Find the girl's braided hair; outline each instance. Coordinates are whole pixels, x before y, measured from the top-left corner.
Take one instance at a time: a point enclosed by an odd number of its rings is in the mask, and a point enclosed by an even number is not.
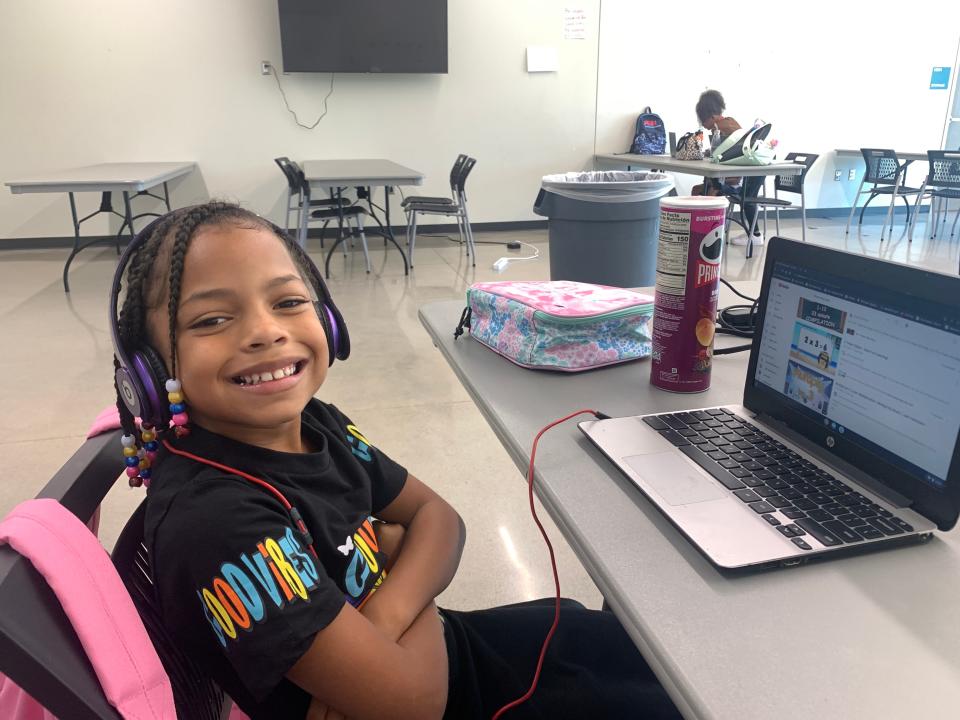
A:
[[[164,216],[153,224],[145,237],[138,236],[137,241],[142,243],[130,257],[123,280],[126,288],[117,323],[119,342],[128,352],[151,345],[147,327],[147,313],[159,303],[166,285],[170,348],[170,376],[176,378],[177,345],[176,320],[179,307],[184,261],[191,241],[202,228],[230,225],[266,230],[275,234],[283,243],[305,281],[313,290],[316,300],[326,300],[326,291],[318,270],[298,243],[286,232],[267,220],[236,204],[219,201],[210,202],[176,210]],[[115,381],[121,425],[125,433],[136,436],[135,419],[123,401]],[[329,336],[330,329],[325,315],[320,313],[322,323]],[[115,371],[119,369],[119,361],[115,355],[114,362]]]
[[[698,120],[701,124],[705,123],[707,119],[716,115],[722,115],[725,110],[725,102],[723,97],[719,91],[710,89],[703,92],[699,98],[695,108]]]

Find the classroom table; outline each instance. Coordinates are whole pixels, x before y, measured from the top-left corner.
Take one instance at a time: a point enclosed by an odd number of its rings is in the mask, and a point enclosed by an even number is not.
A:
[[[791,162],[779,162],[758,166],[724,165],[706,160],[685,161],[676,159],[668,155],[642,155],[626,153],[622,154],[597,154],[594,159],[601,165],[626,166],[628,170],[637,167],[687,174],[709,178],[738,177],[764,177],[774,175],[800,175],[804,169],[803,165]]]
[[[64,292],[69,292],[68,272],[72,261],[79,251],[104,239],[98,237],[81,244],[80,224],[102,213],[116,214],[124,220],[117,233],[116,240],[118,255],[120,250],[119,239],[125,228],[129,230],[131,239],[135,235],[133,221],[142,217],[157,217],[158,213],[132,213],[131,198],[145,195],[164,201],[167,211],[171,210],[169,198],[168,182],[191,172],[196,168],[195,162],[119,162],[93,165],[54,171],[21,179],[4,182],[13,194],[36,193],[59,193],[64,192],[68,193],[74,230],[74,244],[63,270]],[[101,203],[96,211],[82,218],[78,218],[74,194],[80,192],[101,192]],[[112,195],[115,191],[122,193],[125,212],[121,213],[113,209]],[[148,190],[162,184],[163,196],[153,194]]]
[[[804,165],[792,162],[775,162],[768,165],[755,166],[723,165],[706,160],[692,161],[679,160],[668,155],[642,155],[626,153],[622,154],[599,154],[594,157],[598,165],[615,166],[625,166],[629,170],[635,167],[686,174],[715,179],[727,177],[764,177],[780,175],[793,176],[803,174]],[[731,215],[729,220],[738,223],[749,236],[750,230],[745,222],[739,221]],[[753,256],[753,243],[751,237],[745,254],[748,258]],[[741,183],[741,213],[746,190],[746,183]],[[805,213],[801,219],[805,225]]]
[[[405,274],[409,273],[407,258],[402,248],[395,239],[390,222],[390,196],[393,186],[410,185],[422,185],[424,177],[422,173],[386,159],[333,159],[329,160],[305,160],[302,164],[306,181],[311,185],[327,189],[339,199],[343,188],[356,187],[370,188],[380,186],[384,188],[384,209],[385,221],[381,222],[375,213],[371,195],[367,195],[369,211],[380,227],[380,234],[396,246],[404,262]],[[328,253],[325,263],[325,276],[329,279],[330,262],[335,249],[346,237],[342,232],[342,217],[339,224],[341,232]],[[308,214],[303,211],[299,231],[301,245],[305,242]]]
[[[918,161],[923,162],[927,161],[928,156],[926,152],[919,153],[911,152],[905,152],[895,151],[899,160],[910,162]],[[845,149],[835,149],[837,157],[864,159],[861,150]]]
[[[548,431],[538,447],[535,487],[539,498],[686,718],[726,720],[793,719],[868,720],[956,716],[960,704],[960,628],[956,607],[960,592],[960,531],[938,534],[928,543],[763,572],[726,573],[711,565],[576,427],[586,415]],[[525,478],[533,436],[546,424],[579,408],[591,408],[616,416],[740,403],[748,354],[715,356],[712,387],[703,394],[687,395],[659,391],[649,384],[650,364],[644,360],[577,374],[529,370],[516,366],[468,336],[452,338],[464,301],[437,301],[422,306],[418,315],[427,331]],[[737,288],[755,295],[759,284],[742,283]],[[518,476],[517,499],[525,498],[524,480]],[[724,288],[720,305],[733,302]]]

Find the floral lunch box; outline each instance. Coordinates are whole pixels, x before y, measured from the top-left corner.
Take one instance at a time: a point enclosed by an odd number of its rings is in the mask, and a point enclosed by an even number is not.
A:
[[[651,354],[651,333],[654,298],[622,288],[568,281],[502,281],[474,283],[467,291],[467,305],[455,334],[458,338],[466,326],[472,337],[518,365],[528,368],[575,372],[646,357]]]

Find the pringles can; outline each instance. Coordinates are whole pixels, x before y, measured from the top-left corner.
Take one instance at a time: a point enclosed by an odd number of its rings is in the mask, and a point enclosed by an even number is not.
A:
[[[658,388],[676,392],[702,392],[709,388],[710,382],[719,286],[720,264],[724,237],[725,217],[728,202],[724,197],[664,197],[660,201],[659,235],[652,345],[651,383]]]

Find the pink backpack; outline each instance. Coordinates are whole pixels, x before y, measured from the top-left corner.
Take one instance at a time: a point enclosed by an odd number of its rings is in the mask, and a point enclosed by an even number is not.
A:
[[[74,513],[53,499],[45,498],[26,501],[17,506],[0,523],[0,545],[7,544],[30,562],[55,594],[92,665],[105,697],[123,718],[134,720],[177,719],[171,684],[132,600],[112,561],[96,537],[99,507],[87,527]],[[0,673],[0,717],[4,720],[56,720],[53,714],[6,676]],[[100,414],[89,431],[88,438],[120,427],[116,407],[111,407]],[[234,705],[229,715],[230,720],[248,720],[246,715]]]
[[[177,720],[171,685],[130,597],[106,552],[92,533],[74,514],[53,499],[36,499],[21,503],[0,522],[0,543],[8,544],[31,562],[57,596],[95,670],[106,697],[124,718],[139,719]],[[48,720],[54,716],[4,676],[0,688],[0,716],[9,720]]]

